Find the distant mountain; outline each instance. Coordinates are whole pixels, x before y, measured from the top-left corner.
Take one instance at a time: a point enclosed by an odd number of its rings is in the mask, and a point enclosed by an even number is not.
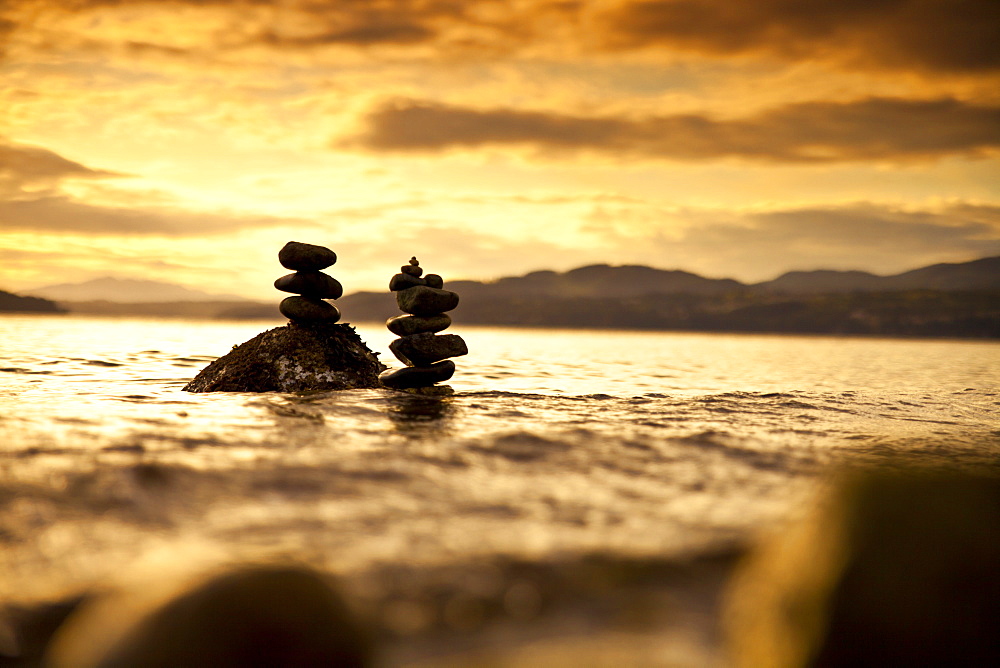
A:
[[[941,263],[885,278],[890,289],[927,289],[948,291],[967,290],[1000,289],[1000,255],[964,263]]]
[[[707,331],[780,332],[1000,338],[1000,256],[963,263],[934,265],[887,277],[859,271],[791,271],[772,281],[749,285],[730,279],[713,279],[682,271],[636,266],[590,265],[565,272],[543,271],[486,282],[458,280],[444,284],[461,295],[460,307],[453,314],[458,324]],[[224,298],[166,283],[103,279],[75,285],[53,286],[34,293],[89,296],[58,298],[61,306],[74,313],[209,318],[256,318],[283,321],[275,304]],[[351,293],[337,301],[345,322],[381,321],[400,314],[393,293],[387,291]],[[95,299],[84,288],[106,295]],[[0,293],[0,310],[6,293]]]
[[[702,296],[718,296],[747,288],[743,283],[730,279],[708,279],[686,271],[657,269],[637,265],[611,266],[603,264],[582,267],[561,273],[553,271],[536,271],[523,276],[502,278],[494,282],[462,280],[447,282],[446,288],[460,294],[465,314],[503,303],[518,303],[529,299],[533,302],[573,299],[616,300],[661,294],[682,294]],[[360,321],[379,321],[399,314],[392,293],[358,292],[343,298],[337,303],[345,317]],[[512,318],[524,317],[526,309],[513,309],[510,314]],[[599,318],[604,314],[594,314]]]
[[[541,271],[488,283],[473,281],[450,281],[444,287],[459,293],[461,300],[454,316],[458,323],[542,327],[652,329],[671,330],[827,333],[902,336],[956,336],[1000,338],[1000,258],[988,258],[967,263],[935,265],[893,276],[879,276],[864,272],[825,271],[791,272],[769,282],[750,286],[731,279],[709,279],[681,271],[669,271],[640,266],[593,265],[562,273]],[[337,301],[346,321],[381,321],[399,314],[392,292],[356,292]]]
[[[590,297],[619,298],[661,293],[680,293],[704,295],[727,293],[745,286],[733,279],[709,279],[685,271],[657,269],[638,265],[610,266],[605,263],[581,267],[562,273],[551,271],[537,271],[518,277],[502,278],[495,282],[457,281],[451,283],[454,290],[462,294],[487,293],[492,296],[525,295],[547,295],[563,297]]]
[[[106,301],[120,303],[179,302],[225,301],[249,301],[244,298],[236,295],[206,293],[175,284],[157,281],[105,277],[78,283],[67,283],[42,287],[25,292],[31,295],[58,301],[86,302],[91,301]]]
[[[46,313],[61,313],[65,311],[55,303],[49,300],[37,297],[23,296],[18,295],[4,291],[0,291],[0,312],[23,312]]]
[[[877,290],[879,285],[884,281],[884,277],[861,271],[815,270],[817,271],[794,271],[788,272],[771,281],[754,284],[753,289],[760,291],[788,294],[811,294],[834,293]]]
[[[825,270],[788,272],[774,280],[753,285],[754,290],[786,294],[827,294],[851,292],[867,292],[913,290],[936,290],[951,291],[1000,289],[1000,255],[964,263],[942,263],[889,276],[882,276],[860,271],[837,271]]]

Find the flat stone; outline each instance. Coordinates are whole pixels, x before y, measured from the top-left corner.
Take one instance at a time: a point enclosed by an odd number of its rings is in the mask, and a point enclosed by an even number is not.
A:
[[[423,272],[422,268],[418,266],[410,265],[404,265],[399,269],[402,273],[416,277],[420,277]]]
[[[443,313],[438,315],[424,316],[405,315],[392,318],[386,321],[386,327],[394,334],[403,337],[426,332],[435,333],[447,329],[452,323],[451,317]]]
[[[282,291],[320,299],[337,299],[343,295],[343,288],[339,281],[320,271],[300,271],[278,278],[274,283],[274,287]]]
[[[381,387],[377,375],[386,368],[349,325],[340,323],[330,325],[325,323],[308,324],[294,323],[267,331],[240,345],[207,366],[182,389],[193,392],[290,392]]]
[[[290,241],[279,251],[278,258],[282,266],[297,271],[315,271],[323,269],[336,263],[337,257],[333,251],[326,247],[310,244]]]
[[[434,274],[427,274],[423,279],[426,285],[430,287],[439,289],[443,288],[443,279],[440,275]]]
[[[385,386],[396,389],[402,389],[426,387],[448,380],[453,376],[456,367],[453,361],[447,360],[425,367],[405,367],[400,369],[383,372],[378,378]]]
[[[389,285],[389,291],[398,291],[419,285],[426,285],[426,280],[407,273],[396,273],[391,279]]]
[[[466,344],[460,336],[453,334],[437,335],[430,333],[422,333],[395,339],[389,346],[391,352],[401,361],[407,365],[421,367],[449,358],[468,354],[468,349]]]
[[[424,286],[416,286],[396,292],[397,306],[403,311],[414,315],[427,316],[440,314],[454,309],[459,304],[459,295],[453,292]]]
[[[320,322],[328,324],[336,323],[341,318],[341,313],[337,307],[322,300],[300,296],[292,296],[284,299],[279,305],[279,311],[289,319],[298,322]]]

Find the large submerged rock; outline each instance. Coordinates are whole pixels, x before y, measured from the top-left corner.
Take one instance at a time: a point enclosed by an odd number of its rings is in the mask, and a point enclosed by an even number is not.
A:
[[[289,392],[383,387],[377,375],[387,368],[365,344],[350,324],[312,324],[292,323],[261,333],[210,364],[182,389],[192,392],[228,391],[233,392]]]

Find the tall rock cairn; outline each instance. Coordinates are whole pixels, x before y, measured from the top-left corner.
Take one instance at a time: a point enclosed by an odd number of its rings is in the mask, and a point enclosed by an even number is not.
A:
[[[468,347],[460,336],[452,334],[437,335],[451,325],[452,321],[446,312],[454,309],[460,300],[458,294],[443,289],[443,279],[439,275],[429,274],[421,279],[423,271],[414,256],[390,281],[389,289],[396,293],[397,305],[406,315],[390,318],[385,325],[390,331],[400,337],[390,344],[390,351],[407,366],[401,369],[383,372],[378,378],[388,387],[399,389],[428,387],[451,378],[456,368],[450,358],[468,354]]]
[[[322,246],[290,241],[279,251],[278,258],[282,266],[295,272],[278,278],[274,283],[275,289],[296,294],[284,299],[279,306],[280,312],[294,323],[303,324],[332,324],[339,321],[341,314],[336,306],[325,301],[327,299],[335,300],[342,296],[343,288],[340,282],[322,271],[336,262],[338,256],[331,250]]]

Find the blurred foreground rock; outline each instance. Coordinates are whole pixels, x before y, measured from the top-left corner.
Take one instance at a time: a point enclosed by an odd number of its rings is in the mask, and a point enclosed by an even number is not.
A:
[[[215,668],[279,667],[290,668],[312,668],[318,666],[361,667],[371,665],[371,641],[326,577],[307,569],[276,566],[261,566],[234,570],[166,595],[155,586],[150,591],[99,597],[92,603],[82,605],[56,633],[45,664],[54,668],[107,668],[118,666],[153,668],[176,668],[182,666],[211,666]]]
[[[182,389],[192,392],[226,391],[231,392],[288,392],[338,390],[382,387],[377,375],[386,368],[360,338],[352,327],[346,324],[314,324],[292,323],[261,333],[210,364]]]
[[[791,529],[761,545],[733,580],[726,616],[734,665],[747,667],[972,666],[1000,666],[1000,516],[1000,476],[944,472],[899,471],[866,473],[843,481],[821,504]]]

